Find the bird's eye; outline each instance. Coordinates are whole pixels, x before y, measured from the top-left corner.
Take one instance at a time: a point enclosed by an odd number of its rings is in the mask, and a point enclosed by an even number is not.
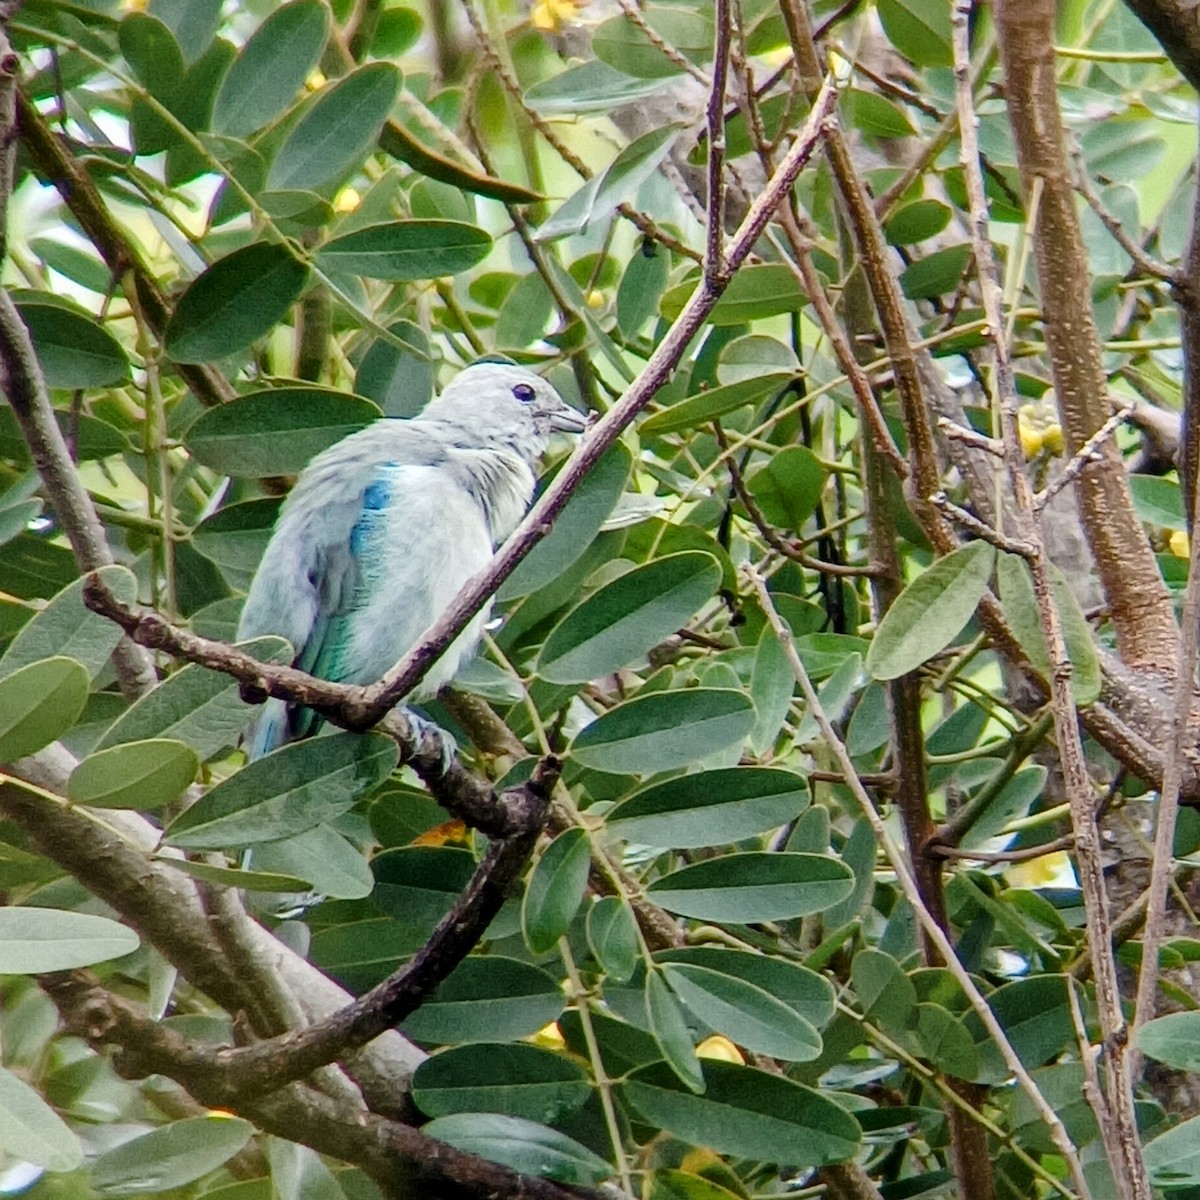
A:
[[[535,390],[533,386],[527,383],[518,383],[512,387],[512,394],[515,398],[524,403],[528,403],[533,401],[535,397]]]

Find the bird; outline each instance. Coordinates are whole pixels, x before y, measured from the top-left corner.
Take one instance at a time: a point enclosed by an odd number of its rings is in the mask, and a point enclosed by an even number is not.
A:
[[[415,418],[380,418],[315,456],[299,476],[281,510],[250,587],[236,632],[239,641],[272,634],[287,638],[295,652],[294,665],[314,676],[341,683],[368,684],[377,680],[411,648],[522,519],[533,499],[538,464],[555,432],[581,433],[587,422],[542,376],[496,356],[467,365]],[[323,719],[310,709],[274,698],[267,700],[242,739],[251,761],[318,731]],[[475,617],[405,700],[431,698],[473,652],[490,614],[490,604]]]

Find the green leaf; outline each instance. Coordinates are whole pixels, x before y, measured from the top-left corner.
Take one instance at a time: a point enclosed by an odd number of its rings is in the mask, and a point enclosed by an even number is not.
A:
[[[251,478],[298,474],[315,455],[381,417],[380,409],[369,400],[322,387],[305,386],[269,389],[249,393],[203,413],[189,428],[184,438],[188,452],[201,463],[229,476]]]
[[[668,962],[661,968],[672,990],[691,1012],[707,1026],[749,1050],[787,1061],[809,1061],[819,1057],[822,1047],[820,1035],[808,1021],[763,989],[742,979],[700,965]]]
[[[1066,1046],[1074,1042],[1075,1032],[1064,978],[1060,975],[1027,976],[1004,985],[988,996],[988,1002],[1018,1056],[1027,1067],[1033,1068],[1049,1062]],[[1008,1068],[977,1015],[972,1011],[964,1016],[964,1023],[975,1044],[979,1060],[978,1082],[996,1082],[1009,1076]]]
[[[822,1028],[829,1022],[835,1012],[835,993],[832,985],[820,974],[793,961],[752,952],[709,946],[696,946],[659,952],[655,956],[655,961],[661,964],[673,963],[698,966],[747,983],[765,992],[787,1006],[814,1028]]]
[[[825,910],[849,894],[855,884],[852,872],[842,863],[822,855],[787,852],[741,852],[701,861],[681,868],[655,880],[646,891],[650,899],[672,913],[704,920],[747,924],[800,917]]]
[[[701,391],[657,412],[641,423],[639,429],[643,436],[659,435],[683,431],[711,421],[782,390],[796,377],[790,372],[774,372]]]
[[[549,635],[538,658],[537,673],[551,683],[581,683],[603,676],[641,658],[685,623],[717,591],[722,575],[720,564],[708,553],[687,551],[651,561],[622,575],[594,593],[569,612]]]
[[[209,863],[181,859],[171,856],[161,856],[157,861],[190,877],[215,885],[259,892],[276,893],[292,893],[310,891],[313,887],[312,881],[301,877],[257,870],[246,870]]]
[[[549,951],[566,932],[579,908],[586,886],[591,857],[587,835],[583,829],[573,828],[565,831],[553,840],[540,857],[529,878],[522,905],[522,926],[526,942],[535,954],[543,954]]]
[[[888,242],[893,245],[912,245],[935,236],[948,226],[954,211],[948,206],[936,200],[918,200],[897,209],[885,223],[884,229]]]
[[[788,769],[737,766],[681,776],[643,789],[611,810],[604,821],[608,829],[623,839],[653,846],[680,849],[723,845],[747,839],[784,825],[798,815],[810,802],[806,778]]]
[[[1200,1012],[1177,1012],[1149,1021],[1138,1033],[1137,1044],[1146,1055],[1175,1069],[1189,1071],[1200,1071]]]
[[[856,88],[850,88],[843,101],[849,122],[863,133],[873,137],[888,139],[914,136],[916,131],[903,110],[882,95]]]
[[[905,1029],[917,1002],[915,986],[892,956],[878,949],[867,947],[856,952],[851,964],[851,976],[859,1002],[867,1016],[882,1023],[885,1028],[894,1032]]]
[[[658,1168],[649,1176],[646,1189],[643,1193],[645,1200],[741,1200],[741,1189],[734,1191],[721,1186],[705,1176],[674,1168]]]
[[[632,978],[638,962],[640,938],[635,918],[626,901],[618,896],[605,896],[597,899],[588,911],[586,925],[586,934],[589,947],[598,964],[608,979],[616,983],[628,982]]]
[[[596,112],[610,112],[619,105],[635,102],[655,94],[670,85],[667,78],[637,79],[600,61],[588,61],[573,66],[553,77],[539,81],[525,91],[524,100],[530,107],[544,115],[577,114]]]
[[[214,849],[249,845],[297,834],[349,810],[360,796],[385,779],[397,762],[396,743],[381,735],[337,733],[284,746],[218,784],[168,826],[165,837],[167,843],[189,849]]]
[[[278,152],[268,174],[267,185],[269,190],[311,189],[339,178],[359,163],[374,144],[397,99],[402,80],[401,72],[389,62],[374,62],[358,68],[334,84],[325,88],[291,131]]]
[[[125,453],[130,449],[130,444],[118,429],[104,421],[84,413],[55,409],[54,418],[68,444],[73,444],[75,461],[80,462],[102,459]],[[0,408],[0,455],[22,464],[31,463],[28,446],[15,416],[9,407]]]
[[[354,381],[355,390],[378,405],[386,417],[408,418],[418,415],[434,394],[434,366],[428,339],[420,327],[405,319],[390,324],[388,331],[410,349],[402,349],[390,341],[380,338],[371,345],[359,364]]]
[[[68,780],[67,795],[70,802],[102,808],[131,808],[145,810],[160,808],[179,799],[195,779],[200,760],[194,749],[179,741],[164,739],[131,742],[91,754],[76,767]]]
[[[241,700],[238,683],[227,675],[191,663],[167,678],[151,691],[140,698],[115,721],[96,746],[99,751],[126,743],[157,738],[175,739],[191,746],[203,762],[234,744],[257,708]],[[294,655],[290,644],[283,638],[268,636],[237,644],[239,649],[266,663],[290,663]]]
[[[560,1016],[564,999],[556,978],[527,963],[494,955],[474,955],[464,959],[428,1000],[398,1026],[405,1035],[421,1042],[452,1044],[483,1041],[510,1041],[529,1036]]]
[[[877,11],[889,40],[902,55],[921,67],[949,67],[953,65],[949,7],[941,0],[878,0]]]
[[[953,291],[961,284],[971,253],[970,244],[961,244],[940,249],[913,263],[902,272],[899,281],[904,294],[909,300],[931,299]]]
[[[691,1092],[698,1092],[704,1089],[704,1076],[693,1046],[693,1040],[683,1012],[659,971],[654,970],[646,974],[644,986],[644,1001],[646,1016],[652,1033],[663,1057],[677,1080],[682,1081]]]
[[[37,1092],[25,1082],[8,1071],[0,1067],[0,1151],[11,1160],[29,1162],[53,1172],[73,1171],[83,1163],[83,1149],[75,1134]]]
[[[243,350],[267,334],[285,317],[303,289],[309,272],[284,245],[261,242],[235,250],[209,267],[190,284],[178,301],[165,331],[166,352],[177,362],[198,363],[223,358]]]
[[[818,1092],[778,1075],[739,1065],[708,1061],[702,1065],[706,1086],[703,1096],[683,1090],[673,1075],[661,1064],[639,1070],[620,1086],[621,1095],[643,1120],[674,1135],[690,1145],[707,1147],[725,1154],[797,1168],[844,1161],[855,1155],[861,1143],[861,1132],[854,1118],[840,1106]]]
[[[422,940],[426,939],[466,886],[475,868],[475,858],[467,851],[450,846],[401,846],[376,855],[371,864],[376,883],[373,899],[378,908],[409,928]]]
[[[1178,481],[1157,476],[1133,474],[1129,476],[1129,484],[1139,517],[1146,523],[1173,530],[1181,530],[1187,528],[1181,490]]]
[[[742,741],[753,727],[755,716],[752,704],[744,694],[736,690],[696,688],[677,692],[642,695],[618,705],[576,735],[569,752],[573,760],[585,766],[618,774],[648,774],[684,766]]]
[[[978,1057],[973,1041],[961,1021],[941,1005],[926,1002],[916,1005],[916,1035],[926,1058],[939,1070],[966,1080],[973,1080],[978,1072]]]
[[[799,311],[808,302],[793,271],[783,263],[745,265],[735,274],[708,318],[709,323],[716,326],[742,325],[750,321]],[[671,322],[677,318],[700,282],[694,274],[682,283],[672,288],[663,296],[659,311]]]
[[[0,680],[19,670],[54,655],[66,656],[83,665],[93,679],[104,668],[122,635],[120,627],[108,619],[87,609],[82,600],[84,580],[80,578],[58,593],[49,605],[23,626],[0,660]],[[100,578],[117,600],[124,604],[131,604],[137,599],[137,580],[126,567],[110,565],[99,569]]]
[[[1144,1160],[1152,1185],[1166,1189],[1194,1187],[1200,1183],[1200,1117],[1194,1117],[1148,1141],[1143,1150]]]
[[[0,908],[0,971],[4,974],[36,974],[74,969],[125,956],[137,950],[139,943],[137,934],[117,922],[104,917],[49,908],[8,906]]]
[[[770,524],[797,532],[817,507],[829,473],[813,452],[804,446],[789,446],[775,452],[767,464],[752,474],[746,481],[748,490]]]
[[[766,756],[773,746],[789,713],[796,683],[790,661],[780,641],[771,628],[764,625],[756,649],[750,684],[750,692],[757,714],[756,724],[750,738],[751,748],[758,757]]]
[[[340,899],[361,899],[371,894],[374,884],[371,867],[359,849],[328,824],[322,824],[289,837],[260,844],[254,849],[253,860],[256,865],[271,872],[296,875],[309,881],[311,888],[324,896]]]
[[[215,1114],[187,1118],[152,1130],[103,1153],[92,1165],[90,1179],[92,1187],[102,1194],[126,1196],[158,1193],[181,1187],[207,1175],[238,1153],[249,1142],[255,1127],[249,1122],[232,1116]]]
[[[1102,684],[1101,667],[1093,635],[1069,581],[1053,563],[1047,563],[1052,595],[1058,612],[1069,661],[1072,667],[1071,690],[1075,704],[1083,708],[1099,699]],[[1032,577],[1028,565],[1019,556],[1005,552],[1000,554],[997,564],[998,591],[1006,619],[1032,664],[1046,677],[1049,672],[1049,658],[1038,612]]]
[[[214,103],[212,127],[215,132],[236,137],[253,133],[268,124],[290,104],[319,60],[326,41],[328,26],[328,9],[318,0],[293,0],[270,14],[244,45],[225,77]]]
[[[264,554],[277,520],[281,502],[274,497],[227,505],[203,520],[193,532],[192,545],[196,550],[218,566],[232,585],[247,587]]]
[[[321,270],[399,282],[431,279],[458,274],[481,262],[492,251],[492,238],[486,231],[474,225],[452,220],[404,220],[368,226],[336,238],[319,249],[316,260]]]
[[[649,131],[626,146],[603,172],[587,181],[537,228],[536,239],[545,242],[582,232],[595,219],[607,219],[618,206],[636,194],[638,188],[657,171],[680,132],[680,126],[664,125]]]
[[[130,371],[128,358],[120,343],[97,322],[80,312],[57,303],[39,303],[22,301],[17,304],[18,311],[30,334],[47,386],[52,389],[93,389],[121,384],[129,378]]]
[[[668,56],[647,33],[624,16],[614,16],[597,27],[592,36],[592,52],[598,60],[626,76],[655,79],[682,74],[684,68]],[[701,12],[657,6],[647,9],[643,15],[647,25],[657,37],[695,64],[700,65],[711,60],[714,36],[712,17]]]
[[[949,645],[966,626],[987,588],[997,552],[987,543],[976,540],[939,559],[906,586],[881,621],[866,656],[866,669],[876,679],[884,680],[896,678],[915,669]]]
[[[670,254],[650,238],[642,238],[638,249],[630,258],[618,287],[616,302],[616,314],[618,326],[626,338],[634,338],[649,319],[657,313],[660,299],[669,282]]]
[[[392,973],[401,962],[415,954],[427,940],[425,936],[416,936],[398,922],[384,918],[374,918],[318,929],[313,936],[310,951],[311,961],[355,992],[366,991]]]
[[[85,666],[70,658],[58,656],[33,663],[14,672],[0,682],[0,762],[9,762],[33,753],[54,741],[74,725],[83,710],[89,690],[89,675]]]
[[[556,1125],[581,1108],[593,1091],[585,1070],[563,1055],[523,1043],[508,1044],[492,1042],[447,1049],[422,1063],[412,1078],[412,1098],[423,1113],[434,1118],[456,1113],[500,1112],[512,1117]]]
[[[549,534],[538,543],[499,590],[498,599],[502,601],[532,594],[562,576],[587,550],[612,512],[628,481],[632,460],[629,450],[619,442],[603,456],[589,472],[555,521]]]
[[[433,1120],[421,1128],[423,1133],[458,1149],[504,1165],[523,1174],[556,1180],[574,1187],[593,1188],[614,1173],[609,1164],[579,1143],[553,1129],[514,1117],[492,1114],[457,1114]]]

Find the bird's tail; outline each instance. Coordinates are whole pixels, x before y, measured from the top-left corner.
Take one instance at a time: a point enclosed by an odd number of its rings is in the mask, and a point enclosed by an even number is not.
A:
[[[243,737],[243,743],[250,761],[263,757],[289,740],[289,722],[286,702],[277,698],[269,698],[262,706],[261,710],[254,720],[247,728]]]

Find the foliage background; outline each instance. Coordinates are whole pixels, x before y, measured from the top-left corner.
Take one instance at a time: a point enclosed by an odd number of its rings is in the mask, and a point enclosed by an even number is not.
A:
[[[1123,7],[1112,2],[949,7],[941,0],[691,2],[383,3],[37,0],[3,7],[12,54],[0,61],[7,238],[0,343],[7,406],[0,410],[0,1001],[0,1191],[34,1196],[562,1197],[583,1191],[669,1200],[799,1196],[1190,1196],[1199,1189],[1190,857],[1200,846],[1192,708],[1197,598],[1185,589],[1197,456],[1193,435],[1195,61],[1170,5]],[[334,732],[246,767],[236,744],[255,691],[320,699],[337,723],[362,729],[362,696],[288,675],[277,639],[229,651],[238,609],[289,481],[318,450],[374,419],[411,417],[458,367],[497,351],[535,366],[597,419],[477,592],[504,612],[481,657],[432,710],[463,751],[451,772],[394,717],[374,733]]]

